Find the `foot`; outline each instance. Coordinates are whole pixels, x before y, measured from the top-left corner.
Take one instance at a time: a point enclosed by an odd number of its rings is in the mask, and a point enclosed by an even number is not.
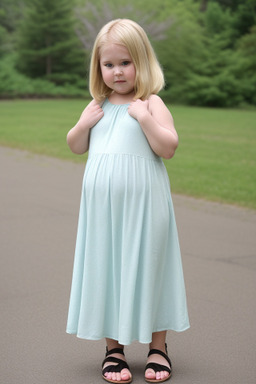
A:
[[[132,377],[131,372],[126,368],[125,368],[120,371],[122,372],[107,372],[104,374],[104,378],[108,381],[120,383],[121,382],[130,382],[130,381]],[[113,354],[108,355],[108,358],[112,357],[117,358],[121,360],[126,362],[125,356],[121,354],[117,353],[113,353]],[[113,366],[118,365],[118,363],[110,362],[106,362],[103,366],[103,370],[107,367],[111,365]]]
[[[162,382],[169,379],[170,377],[170,372],[163,370],[155,372],[153,368],[148,368],[145,372],[145,379],[150,381],[157,382]],[[147,364],[152,363],[159,364],[168,367],[171,371],[171,367],[168,361],[162,356],[158,354],[152,354],[148,356],[147,363]],[[164,353],[166,353],[166,352],[165,348],[164,348],[160,350]]]

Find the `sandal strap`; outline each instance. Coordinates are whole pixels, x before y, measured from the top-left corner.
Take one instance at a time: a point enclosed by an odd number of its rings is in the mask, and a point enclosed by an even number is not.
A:
[[[117,348],[111,349],[109,352],[108,347],[106,347],[106,357],[110,355],[110,354],[114,354],[116,353],[124,355],[124,351],[123,348]]]
[[[151,349],[148,354],[148,357],[152,355],[152,354],[156,354],[160,355],[165,358],[165,359],[168,363],[170,367],[169,369],[167,366],[166,366],[156,363],[151,363],[147,364],[146,369],[148,369],[147,367],[150,365],[154,364],[155,368],[157,366],[162,368],[165,367],[164,369],[158,369],[157,367],[157,371],[154,372],[166,370],[167,372],[171,373],[172,367],[171,361],[168,355],[160,350],[156,349]],[[155,370],[152,366],[150,367]],[[166,346],[166,350],[167,352],[167,348]]]
[[[127,362],[124,361],[120,359],[113,357],[108,357],[103,361],[102,366],[103,367],[106,362],[110,362],[117,363],[116,365],[110,365],[104,368],[102,372],[103,376],[106,372],[121,372],[123,369],[128,368],[126,369],[130,370],[128,365]]]
[[[151,362],[153,363],[148,363],[145,368],[145,372],[148,369],[153,369],[155,373],[156,372],[167,371],[170,375],[172,371],[168,366],[167,368],[167,366],[156,363],[155,363]]]

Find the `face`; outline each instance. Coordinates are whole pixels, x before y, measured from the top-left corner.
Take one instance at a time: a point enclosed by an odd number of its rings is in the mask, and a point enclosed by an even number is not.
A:
[[[104,83],[111,89],[118,94],[122,95],[126,95],[134,92],[134,88],[136,72],[135,67],[132,60],[127,48],[121,45],[113,43],[108,43],[101,48],[100,63],[101,71]]]

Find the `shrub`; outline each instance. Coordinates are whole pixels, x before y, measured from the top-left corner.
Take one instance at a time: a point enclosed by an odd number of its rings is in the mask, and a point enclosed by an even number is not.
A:
[[[23,97],[21,98],[30,97],[85,97],[88,93],[85,89],[85,83],[84,85],[84,90],[77,86],[78,84],[78,79],[75,85],[67,84],[61,86],[57,86],[53,83],[48,80],[44,79],[31,79],[24,75],[19,73],[15,68],[15,59],[13,55],[9,55],[1,59],[0,64],[0,98],[14,98]]]

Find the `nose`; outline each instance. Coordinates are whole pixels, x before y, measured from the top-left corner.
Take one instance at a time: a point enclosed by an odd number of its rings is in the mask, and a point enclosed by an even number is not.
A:
[[[115,73],[114,71],[115,75],[117,75],[118,76],[122,74],[122,69],[118,66],[115,67]]]

